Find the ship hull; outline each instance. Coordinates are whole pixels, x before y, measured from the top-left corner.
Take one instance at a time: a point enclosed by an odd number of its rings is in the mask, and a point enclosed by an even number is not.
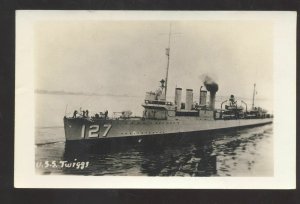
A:
[[[134,139],[147,138],[165,135],[163,136],[182,135],[196,133],[218,131],[229,129],[237,129],[268,124],[273,122],[273,118],[255,119],[222,120],[201,120],[197,118],[181,117],[176,117],[171,120],[99,120],[94,121],[81,118],[68,118],[64,117],[64,124],[66,141],[103,141],[119,139]]]

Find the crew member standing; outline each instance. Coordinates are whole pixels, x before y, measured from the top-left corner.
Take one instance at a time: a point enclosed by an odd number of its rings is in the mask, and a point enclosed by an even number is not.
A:
[[[107,118],[108,114],[108,110],[106,110],[105,113],[105,121]]]
[[[77,113],[78,113],[76,109],[73,114],[73,118],[76,118]]]

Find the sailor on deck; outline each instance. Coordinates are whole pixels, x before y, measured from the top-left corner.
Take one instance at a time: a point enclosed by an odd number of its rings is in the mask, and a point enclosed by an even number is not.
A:
[[[73,118],[76,118],[77,113],[78,113],[76,109],[73,114]]]
[[[106,110],[105,113],[105,121],[107,118],[108,114],[108,110]]]

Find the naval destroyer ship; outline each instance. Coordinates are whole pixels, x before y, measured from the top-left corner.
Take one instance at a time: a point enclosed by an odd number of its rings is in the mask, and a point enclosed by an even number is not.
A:
[[[66,141],[95,141],[108,140],[111,138],[128,138],[140,140],[149,136],[181,135],[192,133],[239,128],[269,124],[273,122],[273,116],[267,113],[267,111],[259,107],[254,107],[255,87],[254,83],[252,107],[248,110],[247,104],[243,101],[240,102],[245,106],[238,105],[237,101],[233,95],[221,103],[221,107],[215,109],[215,104],[216,94],[219,88],[217,83],[207,76],[200,88],[199,100],[195,102],[193,96],[193,89],[186,89],[185,102],[182,102],[182,88],[175,88],[175,98],[174,102],[168,101],[166,99],[168,84],[168,76],[170,56],[170,34],[169,36],[169,45],[166,51],[167,60],[166,77],[160,81],[160,86],[158,90],[154,91],[146,92],[145,100],[142,105],[144,109],[143,113],[141,117],[133,117],[131,111],[122,111],[118,117],[109,118],[107,111],[104,113],[101,112],[91,116],[85,111],[82,112],[75,110],[73,116],[68,117],[64,115],[64,126]]]

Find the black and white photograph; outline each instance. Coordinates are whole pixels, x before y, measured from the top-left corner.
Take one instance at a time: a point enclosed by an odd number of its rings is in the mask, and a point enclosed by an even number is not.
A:
[[[259,188],[255,179],[267,181],[270,188],[276,188],[271,181],[284,174],[282,162],[291,162],[286,167],[287,176],[293,177],[295,153],[295,118],[288,113],[295,111],[295,79],[291,78],[295,70],[295,50],[289,47],[294,35],[295,13],[253,12],[148,12],[118,12],[24,11],[17,13],[17,30],[16,80],[28,75],[27,71],[31,70],[30,76],[16,85],[17,107],[20,100],[24,113],[18,115],[23,118],[28,113],[28,125],[22,124],[24,129],[31,126],[31,139],[26,141],[31,145],[21,144],[22,139],[16,138],[16,168],[22,169],[25,162],[31,172],[30,175],[43,179],[65,178],[77,180],[106,179],[102,184],[107,187],[113,184],[103,184],[111,179],[117,187],[117,178],[160,179],[162,183],[169,181],[163,179],[179,179],[184,182],[182,189],[202,179],[207,179],[208,183],[199,182],[190,188],[209,187],[209,179],[220,179],[211,188],[225,188],[230,179],[245,181],[240,188]],[[17,156],[28,149],[33,160],[28,163]],[[18,37],[18,33],[26,29],[29,34],[25,37]],[[31,103],[26,104],[22,97],[30,94]],[[26,23],[26,14],[32,23],[29,28]],[[287,186],[292,186],[293,181],[286,179]],[[175,188],[180,188],[180,183],[176,183]],[[290,118],[285,118],[283,114],[289,114]],[[232,188],[238,188],[238,184],[234,184]],[[22,181],[21,174],[16,175]],[[289,131],[282,130],[285,126]]]

